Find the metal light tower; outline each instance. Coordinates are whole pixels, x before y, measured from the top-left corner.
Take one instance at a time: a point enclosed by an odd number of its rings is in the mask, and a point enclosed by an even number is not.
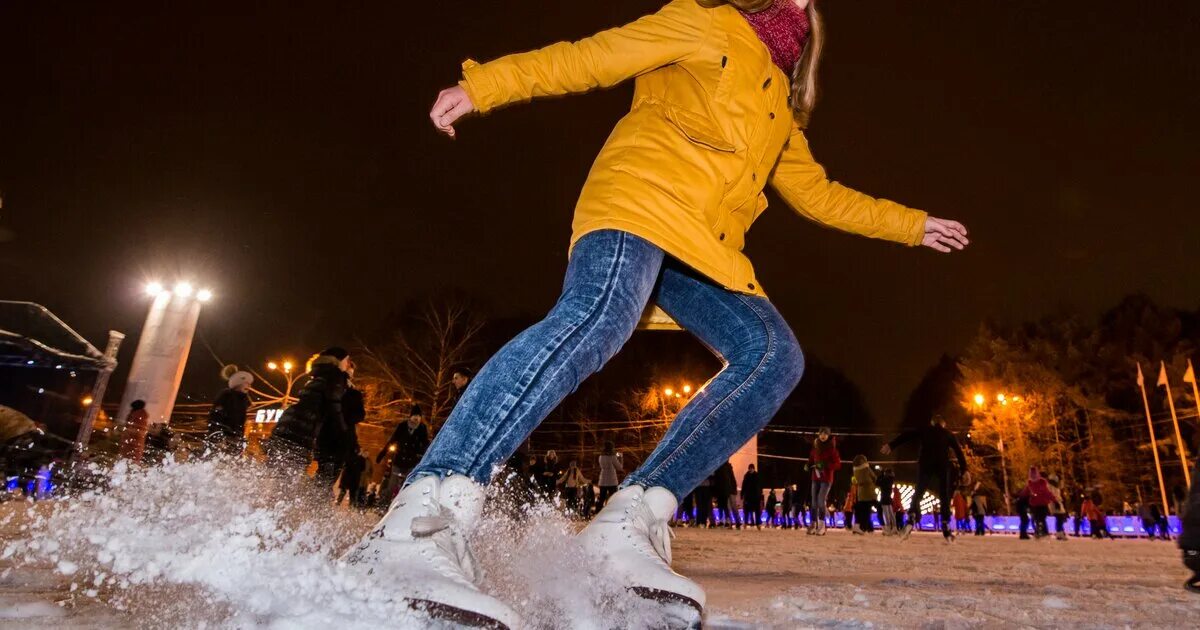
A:
[[[117,417],[123,423],[132,402],[139,399],[145,401],[150,424],[161,424],[169,422],[192,342],[202,303],[209,301],[213,293],[207,289],[196,291],[188,282],[180,282],[170,291],[155,281],[147,286],[146,291],[153,299],[136,351]]]

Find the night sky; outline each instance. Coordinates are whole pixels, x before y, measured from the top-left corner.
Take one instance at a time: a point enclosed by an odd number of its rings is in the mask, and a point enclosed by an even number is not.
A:
[[[147,304],[144,281],[186,278],[214,288],[218,298],[202,313],[201,333],[226,360],[255,363],[282,354],[300,355],[374,329],[397,302],[440,287],[459,287],[492,303],[499,315],[537,315],[552,305],[561,282],[573,204],[592,160],[631,97],[631,87],[514,108],[462,123],[457,142],[435,135],[426,114],[438,89],[456,82],[462,58],[485,59],[595,32],[657,9],[662,0],[435,2],[50,2],[0,1],[0,228],[0,298],[36,301],[56,312],[100,347],[109,327],[131,333],[120,359],[130,361]],[[747,238],[759,277],[807,350],[856,380],[881,423],[892,424],[913,385],[943,353],[959,351],[986,316],[1012,322],[1071,308],[1092,316],[1134,290],[1178,307],[1200,307],[1196,178],[1200,170],[1200,3],[1193,1],[822,0],[829,35],[822,80],[823,96],[809,133],[815,155],[839,182],[967,223],[974,243],[966,253],[947,256],[827,231],[793,215],[777,197]],[[205,358],[203,388],[216,387]]]

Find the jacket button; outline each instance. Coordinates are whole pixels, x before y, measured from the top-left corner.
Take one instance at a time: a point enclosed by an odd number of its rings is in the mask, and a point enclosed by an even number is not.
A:
[[[720,64],[722,68],[726,67],[728,59],[728,57],[727,56],[723,56],[721,60],[721,64]]]
[[[768,77],[762,86],[764,90],[768,88],[771,84],[773,80],[769,77]]]
[[[776,118],[776,116],[774,112],[770,112],[769,114],[769,118],[772,119],[772,120]]]
[[[719,240],[723,241],[726,238],[726,234],[724,233],[720,233],[719,236]]]
[[[748,283],[747,286],[750,290],[754,290],[755,288],[755,284],[753,283]]]

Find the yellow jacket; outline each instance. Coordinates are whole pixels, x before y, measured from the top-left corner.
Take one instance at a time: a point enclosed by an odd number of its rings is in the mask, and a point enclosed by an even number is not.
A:
[[[538,97],[585,92],[636,77],[632,110],[619,121],[593,165],[576,207],[571,244],[595,230],[616,229],[639,235],[730,290],[765,296],[748,258],[742,253],[747,229],[768,205],[762,188],[769,182],[798,213],[819,223],[853,233],[914,245],[921,243],[926,214],[889,201],[875,199],[828,180],[823,168],[813,160],[806,138],[789,113],[789,78],[771,61],[769,53],[739,11],[727,5],[707,10],[692,0],[673,0],[657,13],[573,43],[560,42],[535,51],[510,55],[482,65],[468,59],[463,65],[463,86],[479,113]]]

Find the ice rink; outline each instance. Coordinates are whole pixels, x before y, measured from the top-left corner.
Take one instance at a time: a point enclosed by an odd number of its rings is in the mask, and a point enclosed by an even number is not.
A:
[[[0,504],[0,628],[71,627],[343,628],[418,627],[426,626],[387,601],[400,582],[356,575],[334,559],[368,529],[377,517],[330,506],[322,497],[294,497],[295,480],[266,477],[251,466],[196,463],[114,473],[110,490],[83,498],[32,505],[18,500]],[[823,538],[789,530],[754,531],[675,529],[675,568],[703,584],[709,594],[708,628],[853,628],[884,627],[924,628],[1195,627],[1200,616],[1200,598],[1181,589],[1186,575],[1174,543],[1131,540],[1018,541],[1014,536],[963,537],[947,545],[938,534],[918,533],[906,540],[832,530]],[[608,582],[574,546],[572,533],[580,527],[545,504],[530,509],[493,512],[474,537],[475,553],[489,574],[488,590],[517,609],[533,628],[621,628],[654,626],[653,618],[617,584]]]

